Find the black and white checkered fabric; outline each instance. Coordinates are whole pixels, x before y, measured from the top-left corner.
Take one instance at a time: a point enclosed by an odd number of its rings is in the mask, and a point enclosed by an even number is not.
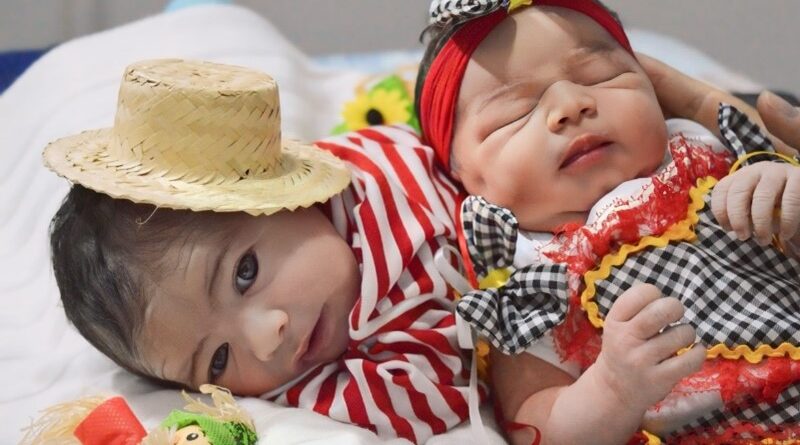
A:
[[[488,203],[483,197],[473,195],[464,200],[461,208],[464,233],[467,241],[468,250],[477,275],[485,276],[489,269],[507,268],[512,265],[516,250],[516,245],[518,234],[518,222],[512,212],[507,209]]]
[[[568,296],[565,265],[537,265],[516,270],[502,289],[475,290],[462,296],[457,305],[457,311],[478,333],[486,338],[497,348],[507,353],[514,354],[521,352],[550,329],[563,321],[566,316]],[[491,269],[512,268],[518,234],[518,223],[514,215],[507,209],[491,204],[479,196],[470,196],[462,204],[462,223],[470,256],[476,273],[484,277]]]
[[[767,136],[763,133],[760,127],[749,119],[743,112],[728,104],[720,103],[718,111],[718,123],[722,137],[722,141],[728,148],[734,152],[736,157],[739,158],[750,152],[762,151],[775,152],[774,146]],[[775,161],[775,157],[767,156],[763,158],[756,156],[745,161],[742,165],[746,165],[763,160]]]
[[[695,420],[676,431],[669,437],[665,438],[665,444],[673,443],[675,438],[692,432],[699,436],[699,440],[702,440],[702,431],[713,431],[720,432],[732,425],[746,423],[761,425],[797,425],[800,420],[800,384],[795,383],[782,391],[774,403],[768,403],[764,402],[746,407],[740,410],[733,411],[728,409],[721,409],[715,410]],[[731,443],[754,443],[758,444],[769,443],[757,440],[745,442],[739,441]],[[774,441],[775,445],[784,442]],[[698,441],[694,443],[703,443]]]
[[[564,321],[567,313],[569,293],[567,285],[566,264],[544,264],[520,268],[514,272],[505,286],[499,289],[474,290],[463,295],[456,305],[457,313],[494,346],[507,354],[516,354],[520,353],[554,327]]]
[[[662,248],[651,248],[631,256],[621,265],[614,268],[608,277],[595,283],[597,289],[595,297],[601,316],[605,316],[616,299],[636,282],[644,282],[656,285],[665,295],[679,298],[685,306],[685,319],[694,326],[703,345],[725,344],[732,347],[742,344],[756,348],[760,343],[776,347],[783,343],[800,344],[800,263],[790,259],[774,248],[759,246],[754,240],[740,241],[717,224],[710,209],[710,194],[706,194],[706,206],[699,214],[700,219],[695,227],[696,241],[672,243]]]
[[[508,6],[508,0],[432,0],[429,11],[430,15],[430,23],[444,26],[458,24],[480,16],[486,15],[497,10]]]

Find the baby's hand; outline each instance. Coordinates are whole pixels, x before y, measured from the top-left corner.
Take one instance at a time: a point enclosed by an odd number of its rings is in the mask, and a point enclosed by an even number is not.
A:
[[[788,164],[772,162],[760,162],[743,168],[724,178],[715,187],[712,194],[711,209],[717,220],[724,229],[735,232],[739,240],[745,240],[753,236],[760,245],[766,245],[770,243],[773,233],[779,233],[782,239],[791,240],[797,234],[800,223],[800,169]],[[780,217],[776,219],[775,208],[780,208]]]
[[[676,352],[692,344],[695,340],[695,328],[686,324],[669,327],[680,320],[685,309],[677,298],[664,297],[656,287],[648,284],[636,284],[621,295],[611,308],[605,320],[601,352],[595,364],[601,384],[611,390],[623,405],[643,411],[664,398],[680,379],[698,370],[705,358],[705,349],[697,345],[690,350],[676,356]]]

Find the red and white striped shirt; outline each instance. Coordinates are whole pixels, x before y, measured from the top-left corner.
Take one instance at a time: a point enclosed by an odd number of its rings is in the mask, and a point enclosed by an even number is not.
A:
[[[457,344],[450,290],[434,268],[433,257],[438,248],[454,240],[454,227],[450,211],[455,205],[458,189],[444,174],[434,167],[434,155],[431,148],[422,144],[411,131],[399,128],[379,127],[316,142],[319,146],[346,161],[352,172],[353,182],[347,190],[330,201],[330,218],[353,250],[361,268],[361,293],[350,315],[350,346],[339,360],[317,368],[267,396],[278,403],[310,409],[335,419],[368,428],[383,437],[401,437],[422,444],[432,435],[444,432],[468,418],[468,391],[469,369]]]

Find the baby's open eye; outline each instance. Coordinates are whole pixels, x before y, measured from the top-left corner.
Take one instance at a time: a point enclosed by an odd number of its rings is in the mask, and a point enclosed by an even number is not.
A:
[[[258,262],[257,258],[253,252],[249,252],[242,256],[236,266],[235,287],[240,294],[244,294],[252,285],[255,281],[258,273]]]
[[[215,351],[212,357],[211,364],[209,369],[210,379],[211,382],[215,382],[219,376],[223,374],[227,365],[228,357],[229,343],[224,343]]]

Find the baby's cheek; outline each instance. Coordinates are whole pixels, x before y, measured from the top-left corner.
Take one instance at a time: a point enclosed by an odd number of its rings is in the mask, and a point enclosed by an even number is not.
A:
[[[657,102],[655,105],[649,101],[645,101],[638,106],[641,111],[632,132],[632,139],[628,142],[634,150],[636,158],[639,159],[644,169],[649,169],[654,170],[661,164],[667,147],[668,139],[666,124],[663,115],[658,107]]]

